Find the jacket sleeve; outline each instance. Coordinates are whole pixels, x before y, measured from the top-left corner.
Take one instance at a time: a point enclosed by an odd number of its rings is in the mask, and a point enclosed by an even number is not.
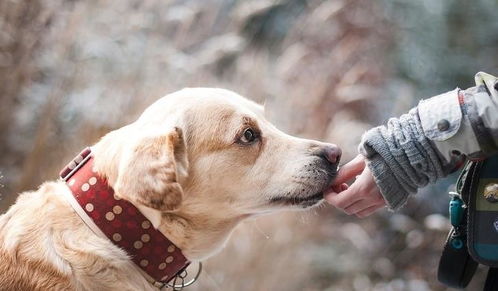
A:
[[[398,118],[391,118],[386,125],[374,128],[365,133],[359,148],[360,153],[366,157],[368,165],[380,190],[390,209],[395,210],[403,206],[410,195],[416,193],[417,189],[444,177],[457,168],[465,157],[480,159],[498,152],[498,78],[479,72],[476,76],[476,86],[465,90],[456,89],[420,102],[418,106]]]
[[[450,105],[453,111],[458,111],[459,118],[446,117],[440,113],[443,105],[437,101],[430,99],[426,102],[422,102],[419,106],[420,116],[426,136],[433,141],[438,150],[449,160],[452,152],[460,152],[472,159],[479,159],[484,158],[498,152],[498,78],[492,76],[481,72],[475,75],[476,82],[476,86],[465,90],[455,90],[455,95],[450,97],[451,100],[459,100],[454,105]],[[449,120],[450,128],[446,130],[441,125]]]

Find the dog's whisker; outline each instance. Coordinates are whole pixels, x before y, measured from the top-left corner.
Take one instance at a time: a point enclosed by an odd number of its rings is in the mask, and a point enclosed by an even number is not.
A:
[[[256,229],[257,229],[259,233],[263,235],[267,240],[271,238],[269,235],[268,235],[262,230],[256,220],[255,222],[254,220],[253,225]]]

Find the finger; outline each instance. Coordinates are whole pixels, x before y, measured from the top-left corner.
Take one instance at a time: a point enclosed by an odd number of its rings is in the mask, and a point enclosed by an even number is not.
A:
[[[373,206],[377,206],[378,204],[378,202],[371,199],[362,199],[352,204],[346,208],[344,210],[345,213],[349,215],[356,214]]]
[[[357,217],[360,218],[364,218],[368,216],[369,216],[374,213],[378,210],[382,208],[384,208],[384,204],[379,204],[381,205],[375,205],[368,208],[357,213],[356,214]]]
[[[345,190],[340,193],[328,194],[324,195],[324,199],[330,204],[340,209],[344,209],[348,207],[352,204],[356,202],[362,198],[357,195],[357,191],[354,190],[354,187],[350,187],[349,189]]]
[[[324,191],[324,196],[327,195],[331,194],[336,195],[341,192],[348,189],[350,187],[345,183],[344,183],[340,185],[334,185],[330,186],[330,188]]]
[[[324,197],[330,195],[336,195],[341,192],[342,192],[342,189],[340,185],[332,185],[329,189],[325,190],[323,194],[324,194]]]
[[[345,183],[361,173],[365,167],[365,162],[363,156],[359,155],[357,155],[354,159],[342,166],[339,170],[337,175],[334,180],[333,185]]]

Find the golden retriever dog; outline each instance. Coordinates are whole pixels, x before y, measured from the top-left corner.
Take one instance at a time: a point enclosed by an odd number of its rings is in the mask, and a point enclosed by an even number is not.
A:
[[[279,130],[263,117],[263,107],[231,91],[207,88],[187,88],[163,97],[146,109],[139,119],[132,123],[109,133],[92,147],[93,171],[105,179],[118,198],[133,204],[151,222],[152,226],[177,246],[188,260],[194,262],[201,261],[220,251],[236,226],[244,219],[281,210],[296,210],[309,208],[319,204],[323,198],[322,192],[329,186],[336,173],[341,151],[336,145],[289,136]],[[44,183],[37,191],[22,193],[8,211],[0,217],[0,290],[157,290],[130,259],[129,255],[110,240],[95,233],[79,216],[66,198],[71,190],[63,180]]]

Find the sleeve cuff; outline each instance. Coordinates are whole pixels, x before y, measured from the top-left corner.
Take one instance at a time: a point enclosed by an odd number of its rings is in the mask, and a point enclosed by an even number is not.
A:
[[[382,159],[381,157],[374,158],[376,157],[367,159],[367,165],[370,169],[376,183],[386,203],[389,210],[394,211],[398,210],[403,207],[406,203],[410,194],[403,189],[403,188],[395,178],[394,179],[395,175]]]
[[[456,134],[460,127],[462,119],[462,112],[459,101],[458,93],[460,89],[458,89],[421,101],[418,106],[418,111],[421,123],[425,136],[431,140],[436,141],[443,141],[447,140]]]

